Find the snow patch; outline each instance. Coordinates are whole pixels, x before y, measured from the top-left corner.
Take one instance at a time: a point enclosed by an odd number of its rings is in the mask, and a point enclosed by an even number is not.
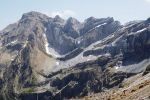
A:
[[[10,43],[13,44],[14,44],[18,41],[16,40],[15,40]]]
[[[47,54],[52,55],[52,56],[58,58],[56,57],[60,57],[60,56],[53,48],[49,47],[49,45],[45,32],[43,35],[45,39],[45,49]]]
[[[107,24],[108,23],[102,23],[104,24],[97,25],[96,28],[100,27]]]
[[[15,44],[18,40],[14,40],[14,41],[9,42],[11,43],[6,44],[6,46]]]
[[[50,54],[49,48],[49,44],[47,40],[46,34],[43,34],[43,35],[45,39],[45,49],[47,54]]]
[[[60,62],[56,61],[56,65],[59,66],[60,64]]]
[[[79,40],[78,39],[77,44],[80,44],[82,42]]]
[[[108,23],[102,23],[104,24],[100,24],[89,30],[87,33],[93,30],[102,26],[106,25]]]
[[[81,53],[77,56],[73,58],[66,61],[61,62],[60,60],[59,63],[59,67],[58,64],[57,66],[58,62],[57,60],[56,65],[54,69],[53,70],[54,72],[64,68],[68,68],[74,66],[79,63],[79,59],[80,61],[80,63],[87,62],[88,61],[95,60],[99,57],[103,55],[96,56],[92,55],[86,56],[84,58],[83,53],[84,52]]]
[[[116,71],[118,69],[120,68],[117,66],[115,66]]]
[[[14,59],[11,59],[12,62]]]
[[[137,33],[139,33],[144,31],[148,28],[144,28],[142,29],[137,31]]]
[[[29,41],[26,41],[23,46],[23,48],[25,48],[28,42]]]
[[[132,32],[128,35],[132,35],[143,32],[144,31],[148,29],[146,28],[142,28],[144,29],[139,30],[136,32]]]

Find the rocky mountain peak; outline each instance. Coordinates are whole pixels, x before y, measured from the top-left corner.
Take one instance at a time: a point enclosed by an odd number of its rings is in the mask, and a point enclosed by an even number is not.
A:
[[[65,27],[64,25],[64,30],[67,34],[69,36],[73,38],[76,38],[80,36],[79,30],[82,28],[82,24],[76,19],[71,17],[67,19],[69,20],[66,21]]]
[[[97,19],[99,18],[90,17],[84,21],[84,25],[82,26],[84,26],[80,31],[82,35],[92,30],[93,29],[97,28],[101,26],[101,27],[106,25],[110,24],[110,27],[113,22],[114,22],[116,27],[120,26],[120,23],[115,22],[113,18],[114,17],[103,18]]]
[[[33,35],[35,38],[36,43],[39,47],[39,44],[41,49],[41,46],[43,51],[43,47],[42,45],[45,40],[44,41],[44,37],[46,38],[47,48],[54,48],[57,52],[61,54],[65,54],[70,52],[75,49],[81,47],[85,47],[89,45],[94,42],[99,40],[116,30],[120,25],[116,23],[114,28],[112,28],[110,27],[115,25],[111,23],[109,23],[111,19],[112,18],[105,18],[97,19],[93,17],[88,18],[86,23],[82,23],[80,22],[76,19],[71,17],[67,20],[62,19],[59,15],[58,17],[58,15],[53,18],[51,18],[45,15],[38,12],[33,11],[31,12],[25,13],[16,25],[12,25],[7,28],[8,31],[6,33],[6,31],[3,33],[7,34],[5,33],[9,34],[3,38],[2,41],[6,44],[9,42],[17,40],[18,41],[21,43],[23,42],[21,41],[26,41],[28,37],[29,36]],[[103,32],[99,31],[95,31],[100,27],[102,28]],[[102,27],[103,26],[107,25],[105,24],[109,24],[108,27]],[[103,33],[106,35],[99,35]],[[82,37],[83,36],[86,38],[82,39]],[[87,41],[91,40],[90,41],[90,42]]]
[[[149,21],[150,24],[150,17],[146,20]]]
[[[108,21],[109,22],[113,22],[114,21],[113,17],[101,18],[99,19],[94,17],[90,17],[88,18],[84,21],[85,25],[87,23],[91,24],[89,23],[101,22]]]
[[[66,22],[66,23],[79,24],[80,22],[76,19],[72,17],[69,17],[67,21]]]
[[[39,12],[33,11],[26,13],[23,14],[21,20],[28,19],[45,19],[50,18],[44,14],[43,14]]]
[[[86,23],[93,21],[91,22],[98,20],[94,17],[90,17],[86,19],[85,22],[88,22]]]
[[[65,22],[66,21],[59,16],[60,15],[56,15],[53,20],[53,21],[57,23],[61,23],[64,24]]]
[[[150,25],[149,22],[150,24],[150,17],[148,18],[147,19],[145,22],[147,25]]]

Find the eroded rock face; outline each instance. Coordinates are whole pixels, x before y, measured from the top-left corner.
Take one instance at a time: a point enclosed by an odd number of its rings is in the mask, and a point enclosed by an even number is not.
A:
[[[32,48],[30,44],[26,44],[28,45],[23,49],[20,52],[16,58],[11,64],[8,68],[8,69],[5,70],[3,78],[3,79],[4,84],[2,85],[8,88],[3,88],[1,92],[2,92],[3,96],[3,98],[12,100],[16,98],[13,97],[17,95],[14,93],[20,92],[22,88],[31,86],[31,85],[35,83],[32,83],[34,78],[33,73],[31,66],[30,57],[31,57],[30,53],[31,54],[33,48]]]
[[[74,18],[69,18],[67,21],[57,16],[54,18],[47,17],[46,15],[36,12],[28,12],[30,13],[25,13],[22,17],[17,23],[10,25],[2,31],[0,33],[0,87],[1,91],[0,100],[2,96],[6,100],[12,99],[17,99],[26,100],[31,99],[36,100],[38,95],[40,100],[47,100],[51,99],[58,100],[67,98],[67,99],[84,96],[90,93],[95,93],[100,92],[104,90],[109,90],[110,88],[117,87],[121,84],[124,79],[129,77],[143,70],[148,62],[150,55],[150,24],[149,20],[137,22],[133,22],[123,26],[117,21],[110,17],[98,19],[93,17],[88,18],[82,23]],[[133,68],[125,70],[125,67],[129,67],[133,64],[136,64],[139,66],[132,66]],[[147,60],[146,64],[138,65],[142,60]],[[59,57],[52,55],[53,50],[57,53]],[[148,66],[145,72],[146,74],[149,70]],[[140,71],[135,70],[140,69]]]
[[[47,97],[47,92],[38,93],[39,97],[39,98],[41,100],[40,98],[45,98],[45,97],[49,98],[53,100],[60,100],[84,96],[91,93],[96,93],[104,91],[104,88],[107,89],[117,86],[125,79],[123,78],[127,78],[135,74],[130,73],[122,73],[124,72],[115,73],[109,70],[106,70],[102,71],[100,66],[96,65],[85,66],[83,65],[82,67],[74,68],[63,70],[57,73],[57,75],[53,75],[51,78],[50,86],[53,87],[55,87],[55,90],[50,90],[52,89],[48,90],[51,91]],[[32,100],[36,100],[37,95],[32,93],[30,94],[23,94],[19,97],[22,98],[27,98],[31,96],[32,98],[36,98]],[[26,100],[28,99],[23,99]],[[48,99],[43,99],[46,100]]]
[[[81,29],[81,32],[80,30],[82,36],[77,40],[81,41],[79,45],[83,46],[81,47],[86,47],[95,42],[98,40],[102,40],[103,39],[120,28],[121,28],[121,26],[119,22],[113,20],[115,19],[111,18],[108,18],[110,17],[102,19],[98,19],[91,17],[85,21],[83,29]]]
[[[44,41],[42,35],[45,33],[46,36],[50,47],[54,48],[58,53],[63,54],[69,53],[71,51],[81,46],[84,47],[85,47],[98,40],[102,39],[110,34],[120,28],[120,26],[121,26],[119,22],[113,20],[113,18],[105,18],[101,19],[91,18],[88,19],[83,23],[80,22],[74,18],[70,18],[66,21],[58,16],[57,16],[54,18],[50,18],[43,14],[36,12],[28,12],[30,13],[25,13],[19,21],[15,25],[13,24],[4,29],[2,36],[3,40],[2,39],[2,44],[5,45],[8,43],[15,41],[16,42],[17,41],[20,43],[24,42],[28,37],[30,34],[35,35],[36,35],[36,37],[38,45],[43,43],[40,42]],[[42,45],[39,47],[43,49]],[[39,37],[39,41],[38,39]]]
[[[150,46],[149,42],[150,38],[149,33],[150,33],[149,28],[149,24],[147,20],[139,23],[132,24],[127,27],[127,26],[117,31],[107,39],[103,40],[99,43],[95,45],[94,49],[85,51],[83,55],[85,56],[94,55],[101,55],[106,53],[110,53],[113,56],[117,56],[115,55],[122,54],[123,56],[123,63],[125,64],[130,63],[130,64],[132,63],[136,63],[142,61],[142,60],[150,57],[149,50],[150,50]]]
[[[72,98],[77,97],[81,97],[91,93],[96,93],[104,91],[105,89],[109,89],[119,85],[125,79],[123,78],[127,78],[135,74],[130,73],[118,72],[113,72],[111,68],[106,69],[102,69],[102,66],[106,66],[107,64],[110,60],[111,59],[103,57],[101,58],[100,58],[95,61],[88,62],[86,63],[82,63],[72,68],[64,69],[60,71],[54,73],[46,77],[49,78],[50,78],[49,84],[51,88],[50,87],[49,92],[33,93],[25,93],[20,95],[19,98],[21,98],[24,100],[31,98],[34,100],[38,99],[37,98],[37,94],[39,96],[39,100],[43,100],[41,99],[47,100],[51,99],[52,100],[60,100]]]
[[[67,72],[65,71],[57,75],[56,74],[56,79],[55,79],[51,82],[51,86],[54,87],[56,87],[56,89],[60,90],[57,94],[52,97],[55,98],[59,100],[60,94],[62,99],[65,98],[73,98],[77,96],[77,97],[81,97],[89,94],[90,93],[97,93],[103,91],[103,88],[107,88],[107,89],[111,88],[115,86],[118,86],[124,79],[125,78],[129,77],[135,74],[124,73],[122,72],[118,73],[114,73],[110,71],[106,70],[102,71],[101,67],[97,65],[89,65],[89,68],[87,64],[87,66],[83,66],[86,68],[81,67],[77,69],[72,69],[67,71]],[[66,75],[62,73],[67,73],[67,75]]]
[[[100,80],[98,80],[98,76],[99,77],[101,76],[96,75],[95,70],[94,72],[94,68],[93,70],[85,71],[81,71],[74,73],[70,73],[70,75],[67,71],[68,75],[64,76],[59,78],[59,77],[54,80],[51,84],[51,86],[55,87],[59,90],[61,90],[61,92],[62,97],[64,97],[69,98],[74,97],[78,95],[79,96],[85,95],[89,92],[92,91],[90,92],[94,91],[96,92],[97,90],[97,92],[101,91],[101,87],[100,83],[101,84]],[[60,94],[60,93],[59,93],[55,95],[54,98],[57,98]],[[64,74],[59,74],[62,75]]]
[[[83,26],[82,23],[80,23],[77,19],[70,17],[66,22],[65,27],[64,25],[64,30],[67,35],[67,36],[71,37],[75,39],[79,37],[80,37],[80,30]]]

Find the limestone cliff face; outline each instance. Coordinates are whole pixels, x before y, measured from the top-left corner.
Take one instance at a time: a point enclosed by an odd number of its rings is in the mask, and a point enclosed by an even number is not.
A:
[[[49,47],[54,48],[57,52],[61,54],[65,54],[81,46],[84,47],[85,47],[91,44],[92,43],[104,38],[121,27],[120,23],[116,21],[115,22],[113,18],[107,18],[99,19],[93,18],[93,21],[91,18],[87,19],[84,23],[82,23],[73,18],[70,18],[66,21],[61,18],[58,16],[57,16],[54,18],[47,17],[46,15],[36,12],[31,12],[23,14],[22,18],[16,23],[8,26],[8,27],[3,30],[2,35],[2,45],[6,45],[8,43],[12,42],[16,42],[16,41],[20,43],[25,42],[29,35],[32,39],[32,37],[35,37],[36,41],[36,44],[38,44],[40,48],[44,48],[41,46],[43,46],[42,42],[44,41],[43,38],[43,34],[45,34],[49,44]]]
[[[150,23],[149,19],[145,20],[146,21],[130,22],[125,25],[120,25],[120,23],[112,18],[111,17],[98,19],[93,17],[86,19],[83,23],[74,18],[69,18],[67,21],[57,16],[55,18],[51,18],[43,14],[36,12],[30,12],[28,13],[24,13],[22,17],[17,23],[9,25],[9,26],[0,32],[0,99],[9,100],[30,100],[28,99],[36,100],[38,96],[39,100],[58,100],[67,98],[68,99],[77,97],[81,97],[92,93],[103,92],[103,91],[121,87],[122,83],[126,77],[127,81],[130,76],[132,76],[144,71],[144,75],[149,73],[150,58]]]

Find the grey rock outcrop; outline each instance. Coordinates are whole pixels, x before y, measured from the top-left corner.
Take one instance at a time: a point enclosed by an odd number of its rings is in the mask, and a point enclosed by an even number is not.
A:
[[[127,24],[123,26],[117,21],[110,17],[98,19],[93,17],[86,19],[83,23],[72,17],[67,20],[65,20],[58,16],[51,18],[43,14],[36,12],[30,12],[24,14],[20,20],[16,23],[10,25],[0,32],[0,99],[9,100],[18,99],[22,100],[35,99],[39,96],[39,100],[53,100],[67,99],[84,96],[90,93],[95,93],[100,92],[114,88],[118,88],[124,79],[144,71],[145,75],[149,71],[149,67],[147,67],[150,63],[149,64],[150,54],[150,19],[143,21],[134,21]],[[55,50],[56,55],[53,55]]]
[[[47,17],[46,15],[36,12],[31,12],[23,14],[22,18],[15,24],[13,24],[9,26],[3,30],[3,36],[2,34],[3,39],[2,41],[3,45],[4,45],[13,41],[17,40],[22,43],[23,42],[27,39],[30,34],[34,35],[38,35],[37,36],[36,38],[40,39],[41,37],[41,40],[38,40],[37,41],[39,46],[43,49],[43,45],[39,45],[41,41],[43,42],[42,36],[45,32],[49,45],[49,47],[53,48],[60,54],[66,54],[70,52],[79,47],[86,47],[90,45],[92,43],[104,38],[121,27],[120,23],[116,21],[115,22],[113,18],[107,18],[97,19],[92,17],[87,19],[84,23],[79,22],[79,21],[74,18],[71,18],[71,17],[66,21],[58,16],[57,16],[54,18]]]

